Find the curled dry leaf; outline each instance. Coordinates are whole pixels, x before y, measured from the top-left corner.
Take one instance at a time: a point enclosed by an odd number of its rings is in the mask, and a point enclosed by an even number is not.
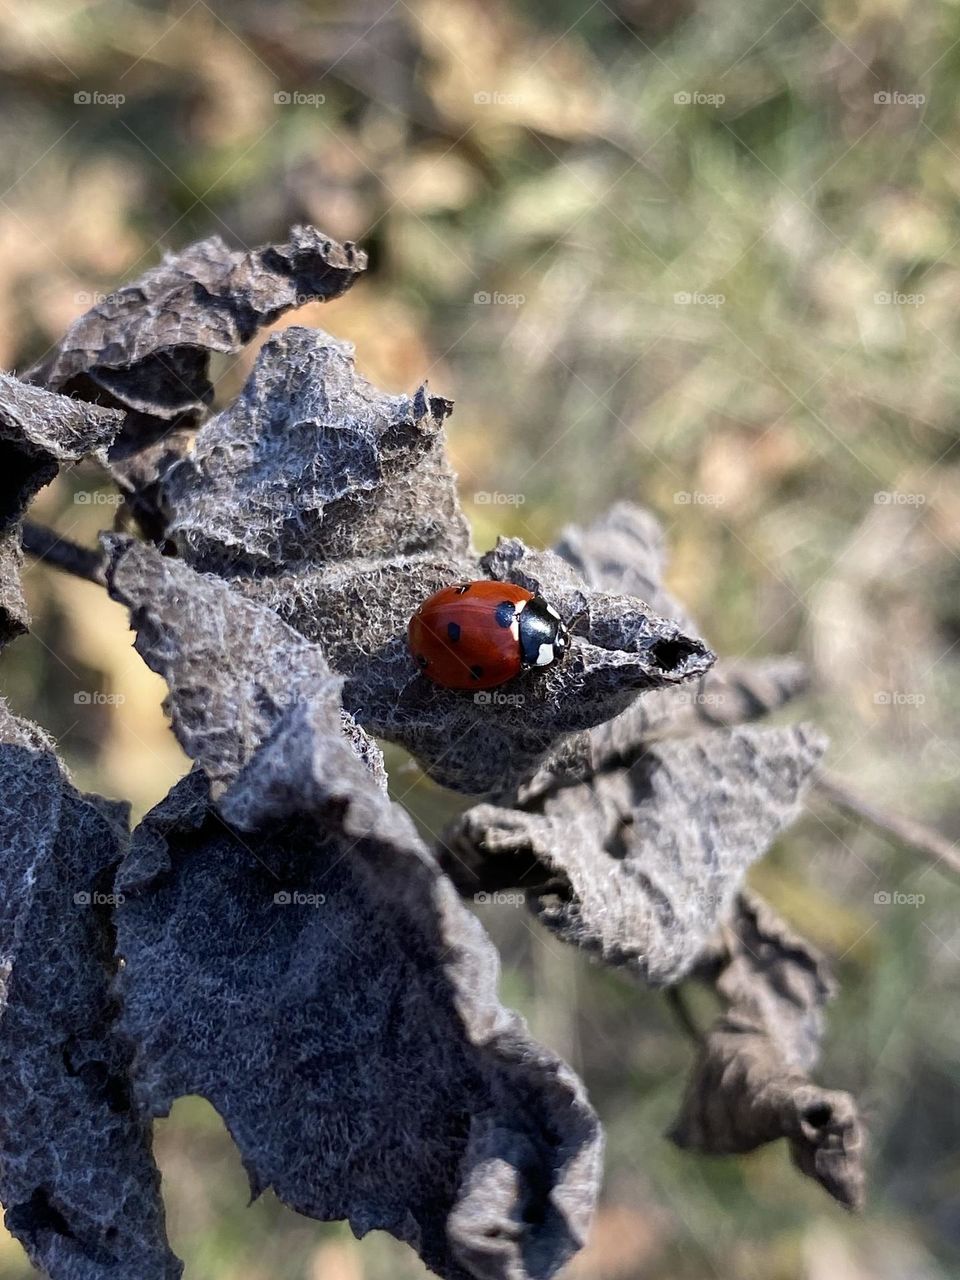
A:
[[[19,526],[15,524],[6,532],[0,533],[0,648],[18,636],[26,633],[29,627],[29,612],[23,595],[20,578],[23,562]]]
[[[24,384],[11,375],[0,373],[0,646],[28,631],[29,615],[19,582],[22,564],[20,519],[33,496],[54,479],[61,465],[72,463],[90,453],[105,462],[105,450],[122,425],[122,415]]]
[[[7,527],[22,515],[32,497],[55,477],[61,465],[76,462],[90,453],[105,463],[107,448],[122,425],[124,415],[25,384],[11,375],[0,372],[0,528]]]
[[[108,985],[114,967],[111,880],[127,838],[126,807],[79,793],[70,785],[45,735],[0,705],[0,1074],[0,1192],[7,1228],[22,1241],[32,1261],[46,1274],[71,1280],[99,1280],[107,1274],[174,1280],[182,1270],[166,1245],[158,1174],[149,1151],[149,1130],[132,1107],[127,1081],[128,1051],[112,1027],[116,1007]]]
[[[103,299],[76,320],[53,352],[25,375],[28,381],[126,410],[125,423],[110,452],[111,472],[128,495],[132,512],[153,539],[162,537],[163,521],[156,503],[156,479],[188,446],[189,430],[200,421],[213,396],[209,370],[211,353],[234,354],[260,330],[294,307],[341,296],[366,267],[366,255],[349,242],[341,244],[310,226],[296,226],[285,243],[262,246],[248,251],[231,250],[217,235],[191,245]]]
[[[808,1078],[817,1057],[825,1004],[832,993],[832,982],[821,958],[782,923],[765,903],[751,895],[742,895],[730,924],[722,930],[715,956],[704,957],[704,967],[727,1008],[705,1036],[680,1115],[671,1135],[678,1145],[712,1154],[744,1153],[783,1136],[788,1142],[795,1165],[846,1207],[861,1208],[864,1197],[864,1135],[854,1100],[847,1093],[821,1088]]]
[[[566,740],[521,783],[508,806],[480,805],[466,811],[446,833],[445,867],[462,891],[524,887],[531,910],[558,935],[656,985],[678,981],[696,961],[719,921],[729,913],[746,870],[793,817],[804,784],[825,745],[813,730],[716,729],[717,724],[747,719],[779,705],[803,686],[802,666],[789,658],[702,675],[698,684],[658,689],[635,701],[617,717]],[[621,503],[591,526],[565,529],[558,547],[571,556],[596,590],[641,588],[670,610],[678,608],[660,584],[664,561],[661,536],[650,514]],[[521,568],[544,558],[528,551],[512,561]],[[513,558],[513,544],[507,543],[496,554]]]
[[[534,552],[509,539],[481,559],[472,550],[443,445],[442,424],[451,406],[421,388],[414,396],[386,396],[356,374],[351,347],[312,330],[289,328],[266,344],[242,396],[200,430],[194,452],[170,471],[162,487],[172,537],[184,558],[197,568],[217,570],[249,598],[268,605],[323,650],[333,669],[344,675],[343,704],[368,731],[406,746],[438,782],[474,794],[501,793],[516,784],[561,737],[609,719],[627,707],[640,692],[696,678],[714,661],[706,645],[634,597],[587,590],[571,566],[555,554]],[[482,577],[513,581],[545,594],[567,616],[584,613],[584,628],[563,665],[520,677],[505,695],[448,692],[416,673],[406,648],[406,625],[416,607],[442,585]]]
[[[764,730],[743,728],[652,746],[627,766],[605,770],[586,782],[555,788],[532,812],[481,805],[468,810],[448,831],[446,868],[464,892],[512,887],[525,888],[529,907],[557,935],[656,985],[675,983],[695,964],[718,922],[728,914],[747,867],[763,854],[795,813],[802,786],[823,749],[823,740],[811,729]]]
[[[134,283],[121,287],[78,318],[51,354],[25,374],[29,381],[94,400],[102,396],[126,409],[168,422],[197,421],[210,399],[209,364],[211,352],[234,354],[261,329],[295,306],[340,296],[366,266],[366,255],[349,242],[343,245],[308,226],[293,227],[288,243],[262,246],[250,251],[231,250],[217,235],[196,243],[166,258]]]
[[[533,912],[558,935],[652,983],[674,983],[690,972],[720,972],[716,985],[731,1009],[709,1034],[675,1138],[685,1145],[712,1152],[746,1151],[782,1136],[788,1137],[796,1164],[845,1204],[857,1205],[862,1197],[860,1122],[850,1095],[820,1089],[808,1080],[822,1029],[821,1008],[830,987],[824,969],[800,940],[792,939],[764,905],[747,901],[740,892],[744,872],[789,821],[825,743],[809,728],[762,730],[735,726],[781,706],[806,685],[802,663],[785,658],[713,669],[695,687],[655,690],[609,722],[569,738],[519,785],[511,807],[474,806],[448,829],[445,867],[463,891],[522,887]],[[664,558],[651,518],[622,504],[587,529],[567,529],[560,544],[594,588],[612,590],[641,588],[669,612],[674,607],[659,583]],[[742,942],[719,967],[714,944],[718,927],[725,938],[738,934]]]
[[[173,728],[200,765],[140,824],[117,882],[125,898],[117,916],[124,1031],[136,1048],[133,1072],[138,1103],[151,1114],[163,1114],[181,1093],[201,1093],[220,1110],[243,1155],[255,1192],[268,1186],[299,1211],[323,1219],[348,1218],[358,1234],[380,1227],[408,1242],[444,1277],[515,1280],[552,1276],[583,1240],[597,1192],[600,1134],[578,1080],[496,1000],[497,957],[479,924],[464,908],[403,811],[384,796],[378,750],[355,723],[343,720],[334,678],[317,649],[265,608],[239,600],[229,585],[129,541],[113,538],[108,576],[111,592],[130,605],[141,654],[168,681]]]

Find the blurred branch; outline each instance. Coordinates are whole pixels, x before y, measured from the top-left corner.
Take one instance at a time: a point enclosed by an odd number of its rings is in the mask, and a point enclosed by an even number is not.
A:
[[[815,789],[836,807],[860,818],[897,842],[920,852],[935,866],[945,864],[954,872],[960,875],[960,849],[939,831],[917,820],[884,810],[833,775],[822,773],[814,781]]]
[[[22,541],[24,550],[34,557],[63,571],[100,585],[104,585],[104,561],[100,552],[82,546],[46,527],[26,520],[23,524]]]

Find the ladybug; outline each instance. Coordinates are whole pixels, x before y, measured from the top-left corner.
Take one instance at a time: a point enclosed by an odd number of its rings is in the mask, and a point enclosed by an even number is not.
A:
[[[540,596],[512,583],[495,581],[473,581],[445,587],[428,598],[411,617],[408,627],[408,647],[422,673],[436,683],[450,689],[487,689],[498,686],[531,668],[545,669],[561,659],[569,646],[570,633],[558,611]]]

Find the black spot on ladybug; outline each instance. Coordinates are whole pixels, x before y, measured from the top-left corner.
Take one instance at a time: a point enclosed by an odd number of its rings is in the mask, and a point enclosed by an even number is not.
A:
[[[478,665],[473,665],[470,669],[471,675],[473,679],[478,680],[482,678],[484,673],[483,667]]]
[[[427,667],[428,661],[426,657],[422,655],[417,655],[416,659],[417,663],[421,669]]]
[[[471,583],[467,583],[461,585],[456,588],[456,593],[462,595],[469,591]]]
[[[496,606],[495,615],[498,625],[504,628],[509,628],[512,624],[514,620],[516,607],[514,601],[506,600]]]
[[[447,625],[447,634],[450,641],[454,643],[459,641],[461,633],[461,628],[459,624],[451,621]]]

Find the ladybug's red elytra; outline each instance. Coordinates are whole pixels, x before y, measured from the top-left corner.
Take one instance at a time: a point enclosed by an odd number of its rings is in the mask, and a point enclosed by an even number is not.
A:
[[[428,598],[415,612],[408,625],[409,650],[423,675],[448,689],[488,689],[503,684],[527,669],[550,667],[562,657],[569,645],[569,631],[558,611],[543,598],[515,584],[496,581],[471,581],[445,587]]]

